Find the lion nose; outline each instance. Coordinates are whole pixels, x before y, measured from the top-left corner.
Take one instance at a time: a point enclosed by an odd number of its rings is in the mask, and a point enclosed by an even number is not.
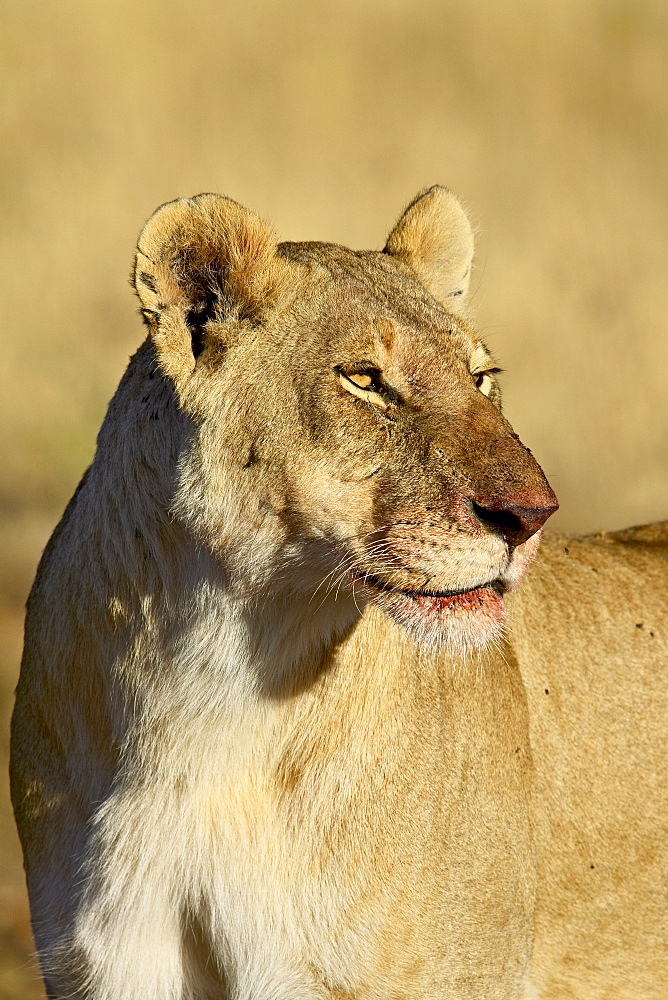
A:
[[[535,534],[558,508],[559,504],[551,490],[550,504],[532,507],[509,503],[501,503],[493,506],[485,506],[475,500],[471,501],[473,511],[480,522],[502,536],[510,548],[518,546]]]

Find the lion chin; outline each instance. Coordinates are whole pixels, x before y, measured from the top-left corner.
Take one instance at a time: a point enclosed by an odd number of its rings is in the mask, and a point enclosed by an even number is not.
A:
[[[420,645],[434,647],[447,646],[456,651],[467,652],[481,648],[501,637],[506,619],[506,610],[503,598],[505,587],[501,580],[496,579],[480,586],[463,591],[449,592],[409,591],[378,589],[368,580],[363,586],[371,595],[372,600],[387,614],[410,633]]]
[[[488,580],[466,587],[460,587],[449,590],[414,589],[393,587],[372,574],[354,570],[349,574],[354,597],[358,591],[409,632],[420,645],[435,647],[445,646],[456,652],[467,653],[495,643],[503,634],[507,616],[504,595],[518,589],[538,550],[542,531],[539,531],[509,555],[506,566],[499,572],[491,570]]]

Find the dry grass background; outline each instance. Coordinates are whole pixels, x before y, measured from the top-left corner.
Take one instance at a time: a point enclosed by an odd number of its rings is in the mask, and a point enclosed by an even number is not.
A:
[[[0,173],[3,361],[0,388],[0,627],[2,642],[0,681],[3,735],[18,665],[21,610],[39,552],[90,457],[106,403],[142,331],[127,280],[134,240],[145,217],[163,200],[204,190],[226,192],[269,218],[284,239],[325,238],[359,247],[378,246],[404,203],[425,184],[444,182],[466,200],[480,231],[475,303],[480,324],[505,368],[506,411],[546,469],[561,499],[560,526],[573,531],[608,528],[668,516],[666,233],[668,229],[668,8],[663,0],[337,0],[187,0],[3,0],[0,10],[2,122]],[[0,812],[0,999],[10,1000],[42,996],[27,957],[30,942],[18,852],[3,778]]]

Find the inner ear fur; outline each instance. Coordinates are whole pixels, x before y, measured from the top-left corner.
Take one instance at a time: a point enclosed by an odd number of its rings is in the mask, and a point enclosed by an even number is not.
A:
[[[158,208],[145,225],[138,239],[134,271],[134,284],[142,306],[142,312],[151,330],[160,364],[177,381],[191,374],[205,346],[207,328],[216,323],[218,336],[224,336],[224,325],[231,322],[261,323],[268,313],[277,307],[286,283],[286,262],[277,257],[275,236],[262,220],[233,200],[214,194],[202,194],[192,198],[172,201]]]
[[[389,235],[384,252],[398,259],[411,268],[420,282],[432,296],[446,306],[449,312],[457,314],[463,312],[469,287],[474,247],[474,238],[471,224],[460,202],[448,189],[437,185],[422,192],[410,203]]]

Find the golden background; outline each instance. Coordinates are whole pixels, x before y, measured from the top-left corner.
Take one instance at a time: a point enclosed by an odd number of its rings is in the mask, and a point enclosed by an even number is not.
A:
[[[580,532],[668,517],[666,234],[668,230],[668,6],[664,0],[374,0],[267,2],[260,0],[5,0],[0,5],[2,123],[0,274],[3,342],[0,393],[0,701],[3,729],[0,816],[0,999],[29,1000],[42,994],[28,955],[31,948],[19,855],[5,787],[6,727],[18,665],[22,608],[41,548],[93,452],[95,432],[129,355],[143,336],[127,277],[136,236],[144,220],[161,201],[206,190],[226,193],[267,217],[283,239],[322,239],[377,249],[403,206],[422,186],[443,182],[465,199],[479,233],[473,300],[481,328],[504,368],[506,412],[545,468],[562,503],[553,526]]]

